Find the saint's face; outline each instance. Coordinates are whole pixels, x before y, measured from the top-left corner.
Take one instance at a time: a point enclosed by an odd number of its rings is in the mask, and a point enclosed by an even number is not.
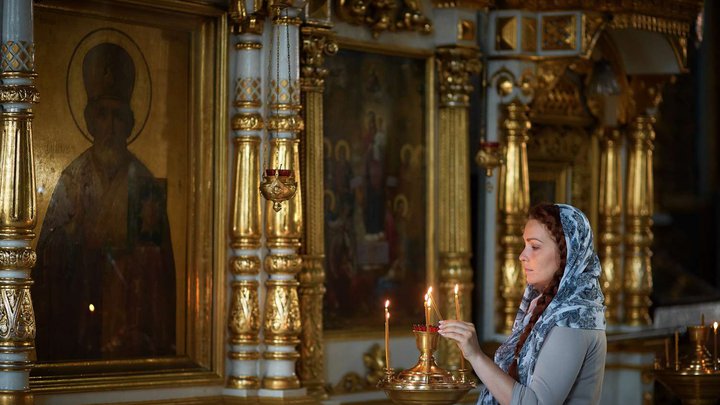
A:
[[[132,111],[128,103],[124,101],[111,98],[100,98],[89,103],[85,112],[85,116],[89,132],[92,137],[95,144],[104,146],[113,149],[125,148],[125,145],[134,125],[134,119]]]
[[[560,265],[559,249],[556,243],[545,226],[537,220],[531,219],[526,223],[523,235],[525,246],[519,257],[526,275],[526,279],[527,283],[532,285],[536,290],[541,291],[549,284]]]

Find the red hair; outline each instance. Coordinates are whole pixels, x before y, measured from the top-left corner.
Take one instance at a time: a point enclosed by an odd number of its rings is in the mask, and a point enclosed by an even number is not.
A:
[[[552,279],[542,292],[533,310],[529,321],[520,336],[514,352],[515,356],[511,364],[508,369],[508,374],[516,380],[518,380],[518,356],[532,329],[539,318],[550,303],[557,293],[567,260],[567,247],[560,217],[560,211],[559,207],[553,204],[539,204],[530,209],[528,215],[528,219],[534,219],[544,225],[553,239],[557,246],[560,259],[559,267],[554,274]]]

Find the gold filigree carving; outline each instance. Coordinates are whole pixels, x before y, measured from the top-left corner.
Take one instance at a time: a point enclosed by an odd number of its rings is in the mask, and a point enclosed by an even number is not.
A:
[[[298,26],[302,23],[302,19],[299,17],[292,17],[284,15],[276,15],[273,19],[273,23],[277,25],[291,25]]]
[[[0,287],[0,339],[5,342],[9,341],[23,344],[24,343],[31,344],[35,337],[35,323],[29,287],[29,283],[23,282],[10,284],[5,282]]]
[[[298,255],[270,255],[265,258],[265,270],[270,274],[296,274],[301,270],[302,264],[302,258]]]
[[[239,256],[231,258],[231,272],[235,275],[258,275],[260,268],[260,259],[256,256]]]
[[[240,51],[244,51],[261,50],[262,48],[262,43],[256,42],[239,42],[235,44],[235,49]]]
[[[260,131],[263,127],[263,122],[262,117],[260,113],[240,113],[235,115],[234,115],[232,120],[231,125],[232,130],[237,131]]]
[[[304,128],[304,123],[302,117],[296,114],[291,115],[283,116],[274,115],[270,117],[267,121],[267,128],[269,131],[280,132],[290,132],[297,133],[301,132]]]
[[[276,344],[280,345],[295,344],[300,343],[297,337],[301,329],[301,323],[297,291],[297,287],[299,283],[295,280],[269,280],[266,282],[267,288],[267,296],[265,306],[265,310],[264,331],[267,344]]]
[[[374,38],[378,38],[382,32],[409,31],[419,32],[423,34],[429,34],[433,31],[432,23],[423,13],[421,9],[421,2],[417,0],[401,0],[397,1],[379,0],[338,0],[338,6],[336,10],[339,17],[346,22],[355,25],[368,26]]]
[[[625,29],[630,28],[666,34],[681,37],[687,37],[690,30],[690,22],[680,21],[670,16],[666,18],[641,14],[618,14],[613,17],[609,24],[610,28],[617,29]]]
[[[39,93],[35,87],[31,85],[2,85],[0,88],[0,103],[39,103]]]
[[[478,50],[474,48],[460,47],[439,47],[437,50],[437,64],[439,80],[439,88],[441,100],[440,106],[457,107],[467,107],[469,104],[469,95],[473,90],[471,79],[472,75],[478,74],[481,70],[480,55]]]
[[[330,30],[325,28],[309,27],[301,27],[303,46],[301,56],[301,85],[304,91],[315,91],[322,92],[324,85],[324,80],[328,73],[328,69],[324,65],[324,60],[325,56],[332,56],[336,54],[338,50],[338,45],[335,39],[334,33]]]
[[[535,11],[586,10],[584,11],[616,14],[621,13],[627,13],[644,14],[648,16],[669,18],[674,20],[693,21],[702,7],[703,0],[663,0],[641,1],[595,0],[499,0],[498,9],[521,9]]]
[[[568,69],[569,61],[563,60],[544,61],[538,65],[538,83],[535,89],[535,95],[531,108],[531,119],[535,122],[539,121],[546,122],[559,122],[565,124],[576,123],[580,125],[588,125],[593,121],[582,96],[581,79],[579,75],[571,69]]]
[[[0,267],[4,269],[31,269],[35,265],[37,256],[35,251],[30,248],[18,248],[0,247]]]
[[[490,7],[494,4],[494,0],[432,0],[433,7],[442,9],[443,8],[455,8],[471,10],[485,10]]]
[[[541,41],[541,46],[542,50],[571,50],[575,49],[576,37],[576,17],[573,13],[569,15],[545,15],[541,17],[542,36]]]
[[[495,46],[495,50],[501,51],[510,50],[516,50],[518,41],[517,34],[517,19],[514,15],[508,17],[498,17],[496,21]]]
[[[259,341],[258,335],[260,328],[260,323],[258,293],[258,282],[255,280],[242,280],[232,282],[232,291],[229,322],[228,328],[231,333],[230,340],[232,344],[257,344]]]

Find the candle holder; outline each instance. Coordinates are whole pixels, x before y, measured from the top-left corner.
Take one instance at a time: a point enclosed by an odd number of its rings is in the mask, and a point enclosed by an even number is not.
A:
[[[482,167],[485,168],[487,177],[491,177],[494,169],[504,163],[503,162],[500,145],[498,142],[489,142],[484,140],[480,142],[480,147],[475,158],[477,164]]]
[[[416,341],[416,346],[420,353],[419,359],[415,366],[396,374],[387,369],[383,379],[378,382],[378,387],[384,390],[386,394],[395,404],[427,404],[448,405],[455,404],[465,396],[469,390],[475,387],[475,381],[467,377],[464,371],[455,375],[441,368],[436,364],[433,354],[437,349],[439,339],[438,328],[433,325],[417,325],[412,328]]]
[[[714,405],[720,397],[720,372],[714,366],[719,359],[713,359],[706,346],[710,328],[704,325],[688,326],[687,331],[691,347],[685,348],[686,354],[683,356],[679,356],[680,360],[677,368],[673,362],[664,362],[656,361],[654,373],[656,378],[681,399],[682,403],[686,405]]]
[[[282,202],[286,201],[293,197],[297,189],[297,183],[294,177],[294,173],[292,170],[278,169],[266,169],[260,186],[260,190],[264,198],[273,202],[273,209],[278,213],[282,208]]]

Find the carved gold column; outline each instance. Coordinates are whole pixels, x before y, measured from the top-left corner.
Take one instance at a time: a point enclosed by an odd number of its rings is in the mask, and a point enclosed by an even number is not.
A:
[[[500,315],[498,319],[497,332],[505,334],[510,333],[525,286],[524,272],[518,258],[524,245],[522,237],[524,224],[529,206],[529,185],[527,151],[528,132],[531,126],[527,116],[527,107],[516,100],[501,107],[503,116],[500,127],[504,137],[504,164],[500,168],[500,175],[498,187],[498,211],[499,259]]]
[[[265,259],[264,265],[267,275],[263,330],[267,348],[264,354],[266,372],[262,381],[263,388],[278,390],[300,388],[300,383],[295,370],[296,362],[300,355],[296,347],[300,342],[301,323],[297,276],[302,267],[302,260],[299,254],[300,240],[302,233],[302,200],[298,135],[303,129],[303,121],[299,114],[300,107],[299,68],[299,27],[301,20],[298,16],[300,10],[293,7],[273,8],[273,31],[271,59],[270,87],[267,126],[270,137],[268,168],[293,170],[298,184],[298,189],[295,195],[287,201],[279,211],[274,210],[270,201],[266,201],[266,239],[269,252]]]
[[[439,153],[438,157],[439,171],[439,202],[440,212],[438,237],[439,241],[439,280],[442,314],[448,318],[453,318],[455,313],[453,288],[458,283],[462,300],[461,305],[462,319],[470,320],[470,294],[473,288],[472,277],[473,272],[470,265],[471,249],[470,218],[469,167],[469,147],[468,118],[469,95],[474,88],[470,82],[471,76],[479,73],[481,68],[479,51],[475,48],[458,46],[449,46],[437,48],[437,53],[440,98],[439,115]],[[460,363],[460,353],[456,345],[443,340],[439,349],[445,364],[457,368]]]
[[[303,192],[306,197],[304,214],[305,234],[300,277],[300,300],[302,324],[301,355],[298,370],[302,385],[307,388],[309,394],[319,399],[327,398],[324,386],[323,304],[325,274],[324,263],[324,216],[323,193],[324,189],[323,172],[323,98],[324,80],[328,72],[323,66],[325,55],[334,55],[337,51],[337,44],[334,39],[334,35],[329,28],[320,26],[306,26],[301,29],[303,46],[301,58],[301,84],[303,92],[305,135],[302,151],[302,164]]]
[[[655,120],[652,116],[645,114],[639,114],[631,123],[628,134],[629,144],[627,171],[627,206],[625,240],[625,263],[623,284],[625,299],[625,323],[634,326],[649,325],[651,321],[648,313],[648,309],[651,303],[649,297],[652,290],[651,253],[650,247],[653,240],[653,234],[651,230],[654,198],[654,182],[652,168],[652,154],[655,135],[653,128]]]
[[[0,307],[2,314],[0,321],[0,404],[33,404],[33,398],[29,391],[29,373],[32,365],[31,354],[34,350],[34,342],[36,329],[30,289],[32,283],[30,272],[36,261],[36,254],[31,245],[36,224],[36,211],[35,176],[32,146],[32,105],[38,102],[38,94],[35,85],[32,1],[5,0],[2,9],[2,67],[0,91],[3,129],[0,145]]]
[[[260,353],[257,348],[260,342],[259,285],[259,276],[261,265],[261,197],[259,191],[260,157],[260,143],[262,138],[263,120],[262,113],[261,76],[262,24],[258,24],[253,16],[242,21],[237,17],[234,28],[236,67],[234,79],[234,114],[231,122],[233,149],[233,163],[231,177],[232,187],[230,221],[231,236],[230,280],[231,292],[228,324],[230,350],[228,356],[231,365],[226,387],[238,389],[260,389],[259,366]]]
[[[606,318],[609,324],[615,324],[619,323],[620,295],[622,288],[622,254],[621,250],[622,236],[622,182],[620,153],[621,143],[620,131],[613,129],[605,128],[600,130],[600,154],[599,214],[598,251],[602,269],[601,280],[601,285],[605,296]]]
[[[32,146],[32,105],[38,102],[38,93],[35,85],[32,1],[5,0],[2,10],[2,82],[0,89],[3,129],[0,144],[0,296],[0,308],[2,312],[0,319],[0,404],[33,404],[33,398],[29,391],[29,373],[32,366],[31,354],[34,350],[34,342],[36,329],[30,287],[32,283],[30,272],[36,261],[36,254],[30,244],[35,235],[36,213],[35,175]]]

